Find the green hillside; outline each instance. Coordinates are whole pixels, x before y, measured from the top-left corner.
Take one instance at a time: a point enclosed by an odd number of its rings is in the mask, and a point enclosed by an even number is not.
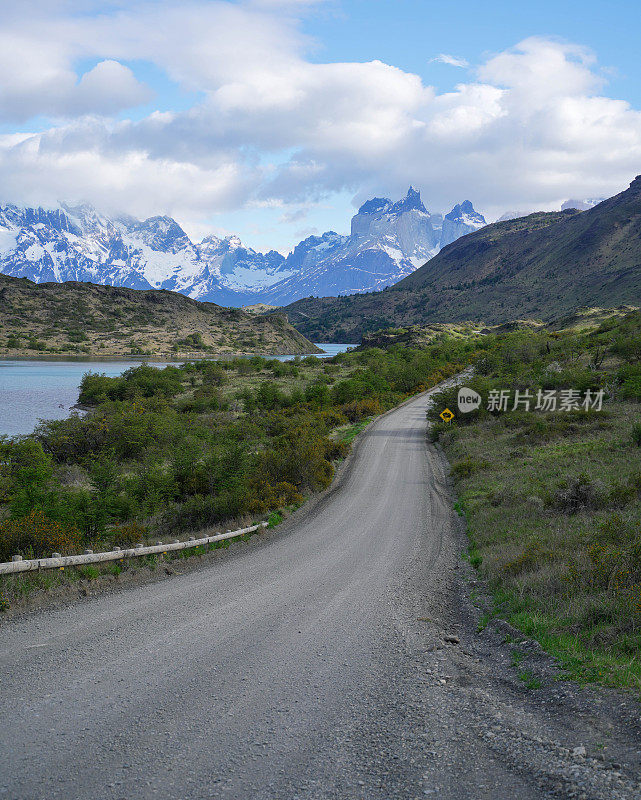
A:
[[[147,291],[77,282],[35,284],[29,280],[0,275],[0,356],[16,358],[58,354],[69,356],[123,356],[138,355],[179,357],[224,353],[300,354],[320,352],[317,348],[289,324],[282,313],[267,317],[194,300],[178,293],[154,290]]]
[[[415,272],[394,286],[381,292],[337,298],[307,298],[285,307],[290,320],[306,336],[317,340],[355,341],[368,332],[392,326],[473,320],[493,324],[524,317],[551,320],[580,307],[594,306],[609,307],[641,304],[641,179],[639,175],[627,190],[584,212],[570,211],[533,214],[524,218],[491,224],[454,242]]]

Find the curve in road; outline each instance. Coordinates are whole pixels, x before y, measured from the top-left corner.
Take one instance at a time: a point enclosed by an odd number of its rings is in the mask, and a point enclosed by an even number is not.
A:
[[[0,798],[92,798],[235,799],[353,798],[539,798],[548,796],[549,770],[542,779],[518,763],[522,754],[507,759],[483,733],[496,715],[512,708],[522,730],[527,712],[518,696],[492,684],[496,664],[464,644],[472,625],[462,613],[458,577],[461,543],[453,522],[444,461],[426,442],[425,394],[376,421],[362,435],[344,477],[330,495],[283,533],[242,545],[197,571],[10,622],[0,629],[2,684]],[[464,641],[457,649],[442,645],[442,626],[457,626]]]

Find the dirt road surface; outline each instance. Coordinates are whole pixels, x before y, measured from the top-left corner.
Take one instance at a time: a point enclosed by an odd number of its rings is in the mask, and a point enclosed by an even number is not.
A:
[[[65,607],[6,621],[0,629],[1,720],[0,725],[0,798],[83,800],[132,798],[257,800],[442,798],[449,800],[528,800],[536,798],[639,798],[641,735],[638,705],[634,698],[575,687],[557,680],[553,663],[530,642],[504,644],[506,631],[494,625],[477,632],[478,612],[469,600],[474,574],[461,557],[464,539],[450,493],[447,463],[426,440],[425,394],[376,421],[364,432],[340,481],[316,507],[300,511],[291,524],[233,549],[199,569],[154,583],[75,602]],[[511,664],[515,647],[542,687],[529,689]]]

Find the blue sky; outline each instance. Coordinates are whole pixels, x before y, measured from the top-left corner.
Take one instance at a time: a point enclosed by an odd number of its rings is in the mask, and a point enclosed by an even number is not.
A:
[[[418,0],[346,0],[308,18],[304,29],[321,43],[313,58],[317,60],[369,60],[377,58],[421,75],[426,82],[435,84],[444,89],[453,85],[460,78],[448,67],[428,62],[433,53],[450,53],[464,58],[472,64],[479,63],[488,52],[497,52],[531,36],[556,37],[588,46],[596,53],[602,66],[615,68],[608,87],[608,95],[627,100],[637,108],[641,107],[641,58],[639,44],[641,33],[641,4],[630,0],[605,2],[592,0],[541,0],[535,3],[457,1],[453,3],[435,3]]]
[[[237,233],[254,248],[286,250],[307,234],[331,229],[345,232],[357,204],[372,195],[400,196],[411,183],[419,188],[430,211],[445,211],[466,198],[491,220],[507,210],[555,209],[568,197],[606,196],[624,188],[641,169],[641,83],[638,50],[641,10],[635,2],[541,2],[535,4],[418,2],[414,0],[182,0],[103,2],[96,0],[27,0],[5,9],[0,36],[0,201],[54,205],[58,200],[89,201],[108,212],[122,211],[140,216],[172,213],[195,238],[208,232]]]

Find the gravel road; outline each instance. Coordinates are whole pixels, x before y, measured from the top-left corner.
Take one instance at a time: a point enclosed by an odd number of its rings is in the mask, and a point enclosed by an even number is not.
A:
[[[530,643],[504,645],[505,630],[491,626],[477,634],[478,612],[469,600],[472,575],[461,557],[463,538],[452,504],[445,461],[425,440],[425,394],[376,421],[362,435],[346,470],[330,493],[314,507],[297,513],[291,524],[233,548],[201,569],[3,623],[0,632],[1,719],[0,724],[0,796],[18,800],[156,798],[255,800],[425,798],[513,800],[566,797],[639,798],[641,735],[638,704],[630,697],[581,689],[556,681],[553,663]],[[543,686],[528,690],[510,663],[514,647]]]

